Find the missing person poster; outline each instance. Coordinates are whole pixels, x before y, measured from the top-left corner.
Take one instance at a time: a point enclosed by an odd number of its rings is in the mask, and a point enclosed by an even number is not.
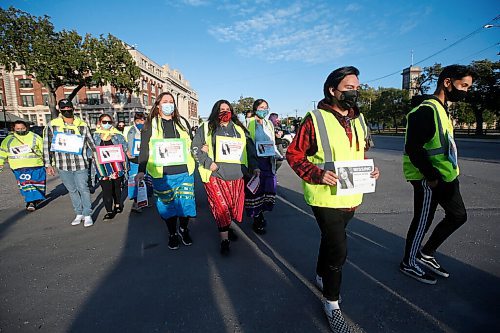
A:
[[[147,207],[148,205],[148,198],[147,187],[144,181],[141,181],[138,185],[137,202],[137,206],[140,208]]]
[[[374,171],[374,166],[373,159],[369,159],[365,160],[345,161],[335,161],[335,171],[338,177],[337,184],[336,195],[348,195],[364,193],[370,193],[375,192],[376,180],[369,175]]]
[[[123,162],[125,161],[125,157],[123,149],[121,145],[109,145],[107,146],[96,146],[97,155],[99,164],[103,164],[115,162]]]

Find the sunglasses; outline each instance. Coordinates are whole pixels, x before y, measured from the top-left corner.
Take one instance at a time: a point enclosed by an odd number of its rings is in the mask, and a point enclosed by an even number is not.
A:
[[[114,123],[110,120],[104,120],[100,122],[103,124],[110,124]]]

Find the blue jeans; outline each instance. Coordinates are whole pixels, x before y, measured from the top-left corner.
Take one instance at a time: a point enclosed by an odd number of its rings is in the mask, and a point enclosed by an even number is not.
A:
[[[58,169],[59,174],[62,181],[64,185],[67,189],[70,195],[74,210],[77,215],[90,216],[92,213],[90,192],[87,181],[88,179],[88,170],[84,169],[76,171],[67,171]]]

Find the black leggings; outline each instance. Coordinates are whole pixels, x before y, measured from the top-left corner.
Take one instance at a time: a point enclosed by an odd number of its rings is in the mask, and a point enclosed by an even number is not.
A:
[[[170,235],[173,235],[177,233],[177,219],[179,218],[180,222],[180,226],[183,230],[187,229],[188,224],[190,217],[180,217],[175,216],[164,220],[167,226]]]
[[[321,232],[321,240],[316,269],[318,275],[322,277],[323,285],[323,296],[330,301],[337,301],[339,298],[342,275],[342,267],[346,260],[347,256],[347,239],[345,230],[348,223],[354,215],[354,211],[345,211],[333,208],[319,207],[311,206]]]
[[[113,212],[114,208],[114,204],[121,204],[121,187],[123,176],[116,179],[100,180],[100,186],[101,184],[104,205],[107,212]]]

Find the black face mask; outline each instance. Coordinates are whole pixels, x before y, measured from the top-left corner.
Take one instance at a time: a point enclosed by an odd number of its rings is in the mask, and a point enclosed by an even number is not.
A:
[[[15,131],[16,134],[22,136],[24,136],[28,134],[28,131],[26,130],[22,131]]]
[[[63,117],[68,118],[73,118],[74,116],[74,111],[72,110],[62,110],[60,111]]]
[[[467,95],[467,93],[465,90],[461,90],[457,89],[453,83],[452,81],[451,85],[452,89],[453,90],[449,91],[446,88],[445,91],[445,96],[447,101],[453,102],[457,102],[464,101]]]
[[[341,96],[337,99],[338,103],[344,110],[348,110],[356,106],[357,106],[357,101],[359,96],[359,92],[356,90],[349,90],[345,91],[339,91],[341,92]]]

